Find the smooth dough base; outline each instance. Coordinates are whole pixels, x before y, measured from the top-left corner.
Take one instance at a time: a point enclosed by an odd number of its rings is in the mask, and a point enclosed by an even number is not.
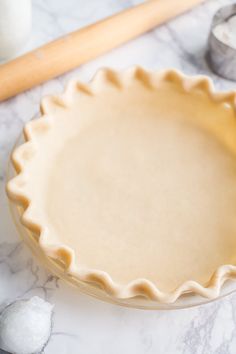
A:
[[[187,121],[181,121],[173,118],[163,119],[154,115],[148,116],[144,114],[122,118],[115,115],[96,122],[67,142],[62,151],[58,155],[48,183],[48,196],[46,204],[46,212],[60,240],[75,250],[78,262],[89,267],[107,271],[118,283],[125,284],[137,278],[148,278],[164,291],[170,291],[188,280],[195,280],[205,285],[213,273],[220,265],[235,263],[236,232],[236,164],[235,157],[216,137]]]

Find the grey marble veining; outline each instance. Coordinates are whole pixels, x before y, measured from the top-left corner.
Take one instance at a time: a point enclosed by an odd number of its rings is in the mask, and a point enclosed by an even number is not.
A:
[[[62,91],[64,85],[70,77],[77,76],[82,80],[88,80],[100,66],[109,66],[119,69],[136,64],[152,69],[159,69],[173,67],[183,70],[187,74],[207,74],[211,76],[217,88],[225,90],[235,88],[236,83],[221,79],[210,71],[205,58],[207,39],[212,16],[219,7],[235,1],[209,0],[203,4],[188,13],[95,60],[67,74],[20,95],[0,105],[0,309],[18,298],[26,298],[36,294],[55,303],[55,323],[52,337],[44,354],[66,354],[89,353],[114,354],[126,353],[177,354],[236,354],[236,294],[226,298],[201,307],[178,311],[146,311],[128,309],[103,303],[79,293],[48,273],[39,265],[30,252],[19,239],[9,214],[4,188],[6,175],[6,164],[12,147],[24,124],[38,113],[40,98],[45,95]],[[34,24],[31,40],[25,50],[35,47],[63,34],[88,24],[139,2],[135,0],[66,0],[33,0],[33,12]]]

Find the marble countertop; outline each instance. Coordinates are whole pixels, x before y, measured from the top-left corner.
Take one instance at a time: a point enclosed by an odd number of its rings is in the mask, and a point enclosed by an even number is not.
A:
[[[119,69],[135,64],[139,64],[151,69],[173,67],[178,68],[189,74],[209,74],[219,89],[236,88],[236,84],[219,78],[209,70],[205,57],[207,39],[212,16],[219,7],[235,1],[209,0],[204,4],[199,6],[192,11],[163,26],[158,28],[96,60],[67,74],[0,104],[0,308],[17,298],[26,298],[37,294],[55,304],[54,328],[52,336],[44,354],[75,354],[79,353],[88,354],[92,353],[113,354],[127,353],[192,354],[214,354],[236,353],[236,294],[200,307],[190,309],[173,311],[148,311],[128,309],[104,303],[84,295],[49,274],[39,265],[25,245],[20,242],[16,231],[9,214],[5,192],[6,164],[12,147],[24,124],[38,113],[41,96],[62,91],[64,85],[70,77],[76,76],[83,80],[89,79],[100,66],[109,66]],[[33,27],[31,40],[25,50],[36,47],[63,34],[88,24],[139,2],[134,0],[89,0],[33,0]]]

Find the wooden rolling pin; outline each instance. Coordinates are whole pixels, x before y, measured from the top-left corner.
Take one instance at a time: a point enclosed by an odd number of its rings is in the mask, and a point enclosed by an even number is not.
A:
[[[190,9],[205,0],[151,0],[136,6],[128,9],[82,29],[76,31],[56,40],[0,66],[0,102],[66,72],[108,51],[170,19]]]

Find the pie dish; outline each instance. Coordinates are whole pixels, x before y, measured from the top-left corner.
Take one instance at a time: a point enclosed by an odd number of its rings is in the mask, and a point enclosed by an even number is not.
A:
[[[7,191],[9,198],[24,207],[22,223],[37,235],[38,244],[46,255],[62,262],[66,272],[83,281],[98,284],[107,293],[119,299],[126,299],[139,296],[165,303],[174,303],[183,293],[194,293],[209,298],[217,297],[225,281],[236,274],[236,148],[235,92],[219,93],[214,92],[211,81],[204,76],[188,77],[174,70],[155,73],[137,67],[121,72],[106,69],[100,70],[88,85],[72,80],[63,94],[44,98],[41,105],[42,116],[27,123],[24,129],[25,142],[14,150],[12,159],[17,175],[7,183]]]

